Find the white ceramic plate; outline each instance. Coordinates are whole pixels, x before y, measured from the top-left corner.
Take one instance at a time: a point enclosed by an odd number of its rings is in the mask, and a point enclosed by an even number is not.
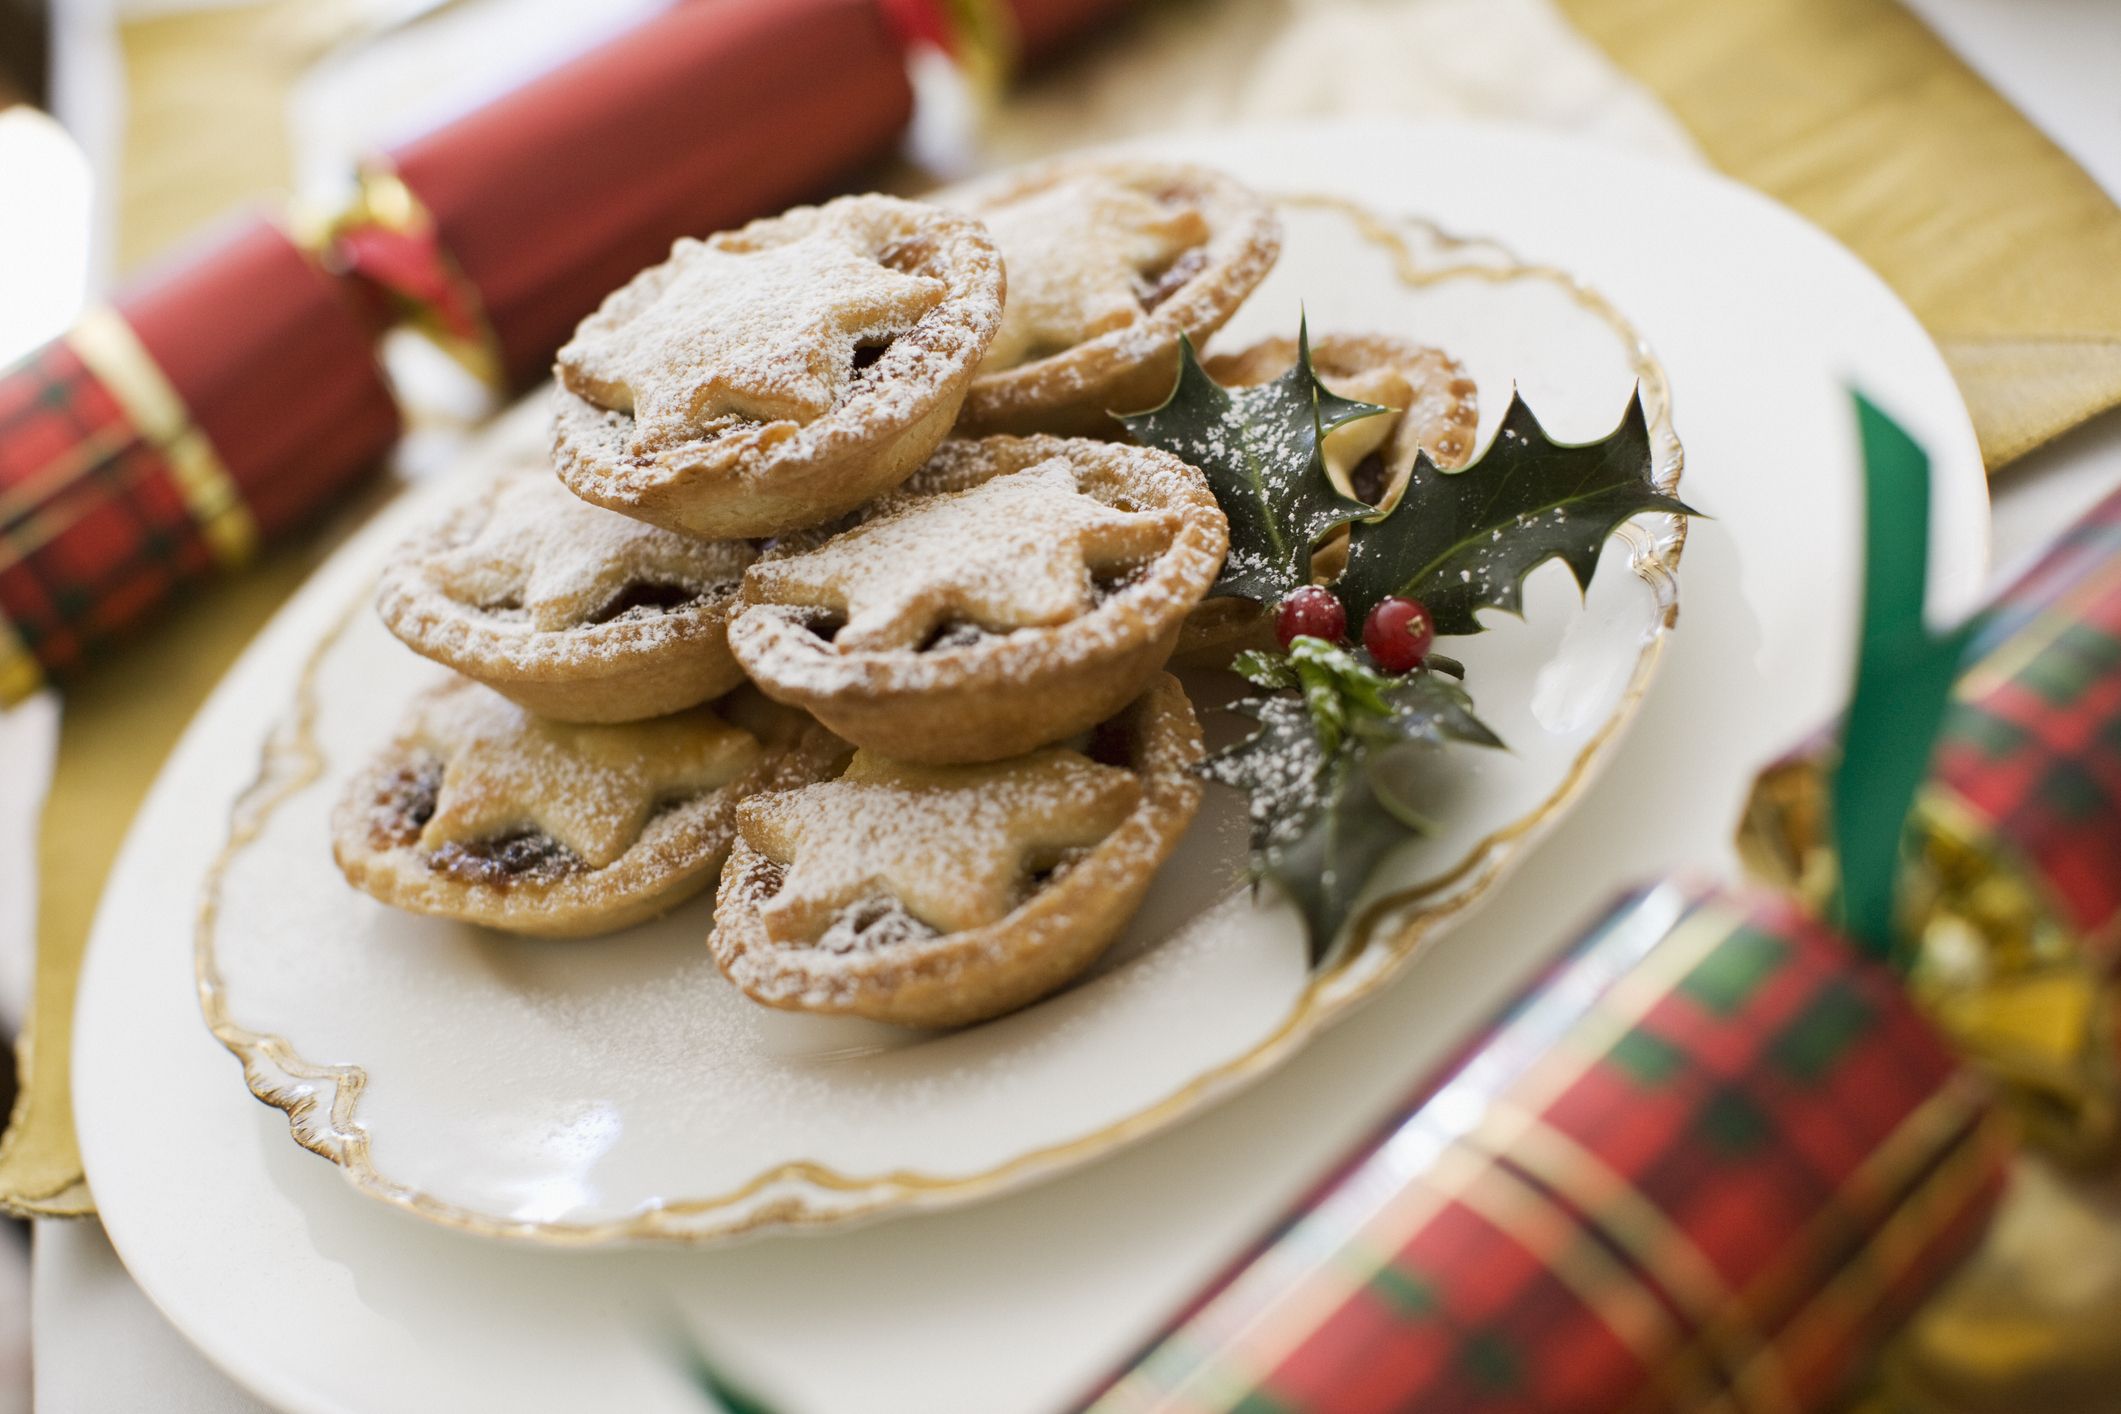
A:
[[[1455,749],[1424,763],[1425,807],[1441,828],[1387,862],[1343,960],[1310,970],[1295,912],[1276,895],[1243,892],[1243,799],[1218,786],[1108,962],[1087,982],[1006,1018],[943,1035],[761,1009],[722,980],[704,949],[713,898],[700,897],[660,920],[593,943],[531,941],[388,909],[346,886],[329,856],[329,816],[349,777],[391,737],[405,702],[444,673],[391,638],[369,607],[379,561],[406,532],[485,480],[469,467],[384,517],[338,555],[290,614],[338,606],[315,651],[281,656],[270,688],[291,703],[266,743],[256,785],[236,805],[229,849],[210,874],[198,943],[204,1008],[258,1096],[287,1111],[299,1142],[340,1165],[361,1190],[421,1216],[487,1235],[552,1242],[709,1239],[962,1202],[1084,1162],[1179,1118],[1281,1060],[1470,910],[1591,779],[1646,689],[1676,603],[1681,527],[1676,516],[1643,517],[1624,529],[1585,596],[1556,561],[1529,583],[1524,615],[1448,644],[1508,752]],[[1641,384],[1661,483],[1680,474],[1663,371],[1624,318],[1580,284],[1481,244],[1390,228],[1340,206],[1291,207],[1278,268],[1217,347],[1293,332],[1304,308],[1313,332],[1406,331],[1454,351],[1486,390],[1491,429],[1516,382],[1557,438],[1582,441],[1610,431]],[[535,396],[489,435],[472,462],[542,458],[546,399]],[[1232,696],[1229,680],[1201,675],[1195,700]]]
[[[263,638],[180,748],[121,859],[92,947],[77,1034],[76,1107],[91,1175],[111,1235],[146,1290],[201,1347],[264,1397],[293,1408],[691,1408],[657,1334],[675,1312],[722,1357],[795,1409],[1050,1409],[1119,1356],[1357,1134],[1528,967],[1619,886],[1665,865],[1723,866],[1729,827],[1750,769],[1827,712],[1844,690],[1855,593],[1855,450],[1841,385],[1854,377],[1921,436],[1937,461],[1935,586],[1963,606],[1981,583],[1986,495],[1970,430],[1943,366],[1914,322],[1854,260],[1794,217],[1721,180],[1568,143],[1473,128],[1368,126],[1261,133],[1173,146],[1278,186],[1346,184],[1577,271],[1633,315],[1671,370],[1689,455],[1687,495],[1717,518],[1692,530],[1685,617],[1635,731],[1603,780],[1478,917],[1432,946],[1407,975],[1245,1097],[1071,1177],[957,1212],[720,1252],[540,1253],[403,1224],[286,1142],[284,1122],[230,1084],[228,1055],[198,1026],[186,946],[195,891],[291,669],[343,602],[313,595]]]

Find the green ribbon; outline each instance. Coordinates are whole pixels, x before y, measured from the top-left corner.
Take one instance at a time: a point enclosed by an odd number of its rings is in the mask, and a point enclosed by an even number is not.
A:
[[[1832,827],[1840,868],[1835,912],[1837,925],[1873,958],[1893,959],[1898,935],[1896,902],[1908,817],[1927,772],[1955,679],[1977,619],[1937,635],[1923,618],[1928,571],[1930,485],[1928,457],[1907,432],[1863,396],[1852,392],[1860,430],[1865,474],[1865,546],[1863,612],[1856,684],[1843,729],[1841,757],[1831,784]]]

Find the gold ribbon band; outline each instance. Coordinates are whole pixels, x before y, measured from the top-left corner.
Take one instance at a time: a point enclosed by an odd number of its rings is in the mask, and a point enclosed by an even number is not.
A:
[[[111,392],[135,430],[165,456],[178,492],[219,564],[230,568],[247,561],[256,549],[259,532],[234,479],[205,434],[192,419],[182,399],[126,322],[107,305],[88,310],[65,340],[87,368]]]
[[[369,157],[359,167],[354,193],[342,208],[326,213],[298,213],[293,225],[297,244],[329,275],[355,277],[381,293],[395,316],[441,349],[489,389],[506,390],[505,362],[480,294],[451,253],[441,243],[436,223],[425,205],[384,157]],[[424,289],[403,280],[403,269],[382,269],[359,249],[364,234],[384,236],[415,247],[430,281]]]
[[[0,709],[13,706],[30,696],[43,685],[44,677],[41,667],[4,614],[0,612]]]
[[[997,98],[1014,72],[1018,61],[1018,39],[1013,18],[1001,0],[941,0],[940,7],[953,39],[953,56],[973,91],[989,100]]]

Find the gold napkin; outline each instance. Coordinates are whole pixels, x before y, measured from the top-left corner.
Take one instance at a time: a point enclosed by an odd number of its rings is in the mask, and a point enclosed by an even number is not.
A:
[[[71,1023],[80,965],[96,905],[127,824],[183,728],[243,646],[312,570],[320,557],[316,549],[303,544],[266,555],[244,574],[187,597],[154,630],[129,641],[120,655],[70,682],[64,703],[58,752],[40,826],[35,983],[30,1012],[17,1043],[19,1094],[0,1153],[0,1207],[19,1216],[79,1216],[94,1212],[77,1145],[70,1099]],[[168,921],[171,946],[190,947],[189,911]]]
[[[1857,253],[1897,291],[1935,338],[1960,385],[1991,471],[2121,401],[2121,212],[2091,178],[1982,80],[1912,14],[1888,0],[1556,0],[1575,24],[1665,102],[1716,165],[1807,215]]]

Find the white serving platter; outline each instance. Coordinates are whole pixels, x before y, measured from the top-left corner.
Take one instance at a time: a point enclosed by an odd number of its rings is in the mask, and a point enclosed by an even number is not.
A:
[[[1664,866],[1722,867],[1731,819],[1751,769],[1829,711],[1844,689],[1856,594],[1855,446],[1842,388],[1855,379],[1929,446],[1939,474],[1933,529],[1936,602],[1964,607],[1981,582],[1986,494],[1971,433],[1943,366],[1913,320],[1851,256],[1773,204],[1718,179],[1575,144],[1477,128],[1381,124],[1238,134],[1164,144],[1163,150],[1219,162],[1270,188],[1338,189],[1500,239],[1524,256],[1576,273],[1629,315],[1669,371],[1688,458],[1686,496],[1716,518],[1695,526],[1686,549],[1686,612],[1631,736],[1574,812],[1472,919],[1432,943],[1398,981],[1244,1097],[1071,1177],[954,1212],[726,1251],[539,1252],[445,1233],[360,1198],[235,1084],[230,1056],[198,1022],[189,944],[197,892],[293,677],[359,586],[330,579],[296,602],[226,683],[173,759],[126,847],[92,945],[77,1033],[77,1112],[90,1173],[111,1236],[146,1291],[207,1354],[275,1404],[301,1409],[693,1407],[659,1333],[680,1320],[734,1368],[793,1410],[1054,1408],[1126,1350],[1326,1163],[1616,887]],[[1603,431],[1555,419],[1557,432]]]

